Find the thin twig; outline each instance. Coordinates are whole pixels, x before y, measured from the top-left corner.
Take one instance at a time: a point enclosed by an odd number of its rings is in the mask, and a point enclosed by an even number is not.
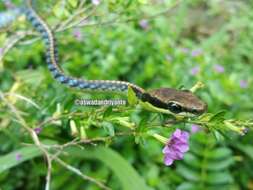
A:
[[[71,27],[65,26],[67,27],[61,28],[55,28],[54,32],[62,32],[66,30],[71,28],[75,28],[99,25],[107,25],[121,23],[132,22],[138,20],[140,20],[140,18],[130,18],[123,20],[118,21],[116,20],[120,17],[117,17],[111,20],[95,23],[81,23],[77,22],[76,24],[78,25],[71,25]],[[19,35],[15,37],[15,36],[6,42],[4,47],[3,50],[4,50],[2,54],[0,54],[0,62],[3,58],[5,54],[21,40],[27,36],[37,34],[33,31],[27,31],[27,32],[19,36]],[[172,10],[180,4],[181,0],[177,0],[173,5],[166,9],[160,12],[150,16],[146,17],[145,18],[145,19],[150,20],[162,15],[166,14]],[[36,37],[36,38],[31,41],[30,39],[29,42],[29,43],[33,42],[39,39],[41,37]]]
[[[46,181],[45,190],[50,190],[50,186],[51,176],[52,164],[52,160],[48,154],[46,154],[47,159],[47,163],[48,167],[47,172]]]
[[[15,106],[8,102],[8,101],[5,97],[1,91],[0,93],[0,99],[2,99],[5,104],[9,107],[14,114],[17,119],[23,128],[29,133],[33,140],[36,146],[43,152],[46,157],[48,166],[48,174],[46,178],[47,183],[46,184],[46,190],[49,190],[50,188],[51,169],[51,161],[50,156],[46,149],[42,146],[37,135],[34,130],[33,130],[28,126],[26,122],[21,116],[15,107]]]
[[[96,9],[96,8],[97,7],[93,8],[93,10],[87,15],[79,19],[78,21],[71,23],[68,25],[67,24],[63,27],[58,28],[56,31],[56,32],[61,31],[61,32],[71,28],[75,28],[74,27],[79,25],[79,24],[84,22],[86,20],[91,16],[93,15]]]
[[[89,181],[94,183],[101,188],[105,190],[110,190],[112,189],[106,186],[101,182],[100,182],[97,180],[89,176],[85,175],[78,169],[70,165],[69,165],[62,160],[57,157],[54,160],[61,165],[70,171],[76,174],[82,178]]]
[[[2,52],[0,54],[0,62],[1,62],[3,58],[8,51],[15,46],[15,44],[28,35],[30,35],[34,34],[34,33],[30,31],[22,32],[20,31],[18,32],[14,35],[9,38],[5,43],[2,48]]]
[[[64,28],[73,21],[74,21],[75,18],[80,15],[87,11],[91,6],[87,6],[89,7],[81,8],[77,9],[76,12],[73,13],[67,20],[62,22],[63,23],[59,23],[61,24],[56,28],[53,27],[54,31],[61,31],[62,28]]]

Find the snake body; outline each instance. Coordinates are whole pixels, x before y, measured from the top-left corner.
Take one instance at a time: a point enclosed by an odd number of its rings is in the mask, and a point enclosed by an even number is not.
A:
[[[57,42],[53,32],[48,25],[37,13],[34,9],[32,5],[32,0],[26,0],[25,3],[26,3],[25,7],[21,8],[21,12],[23,12],[32,25],[40,34],[44,42],[46,49],[46,61],[49,69],[53,76],[57,81],[70,87],[78,88],[83,90],[98,91],[106,91],[121,92],[126,93],[130,87],[134,92],[138,99],[144,102],[147,102],[154,106],[165,110],[169,110],[170,113],[180,115],[187,115],[194,116],[199,115],[205,112],[207,108],[207,105],[190,91],[185,91],[169,88],[165,88],[155,89],[150,91],[146,91],[142,88],[132,83],[124,81],[112,80],[86,80],[65,75],[59,64],[58,65],[59,61],[57,47]]]
[[[66,76],[60,67],[58,63],[58,54],[56,46],[56,40],[50,27],[41,18],[34,10],[32,6],[31,1],[27,1],[27,8],[23,10],[27,18],[33,26],[41,35],[45,43],[46,49],[46,59],[48,67],[55,79],[61,83],[66,85],[70,87],[74,87],[86,90],[96,90],[109,91],[124,92],[128,90],[128,86],[132,88],[139,97],[145,91],[140,87],[131,83],[123,81],[109,80],[86,80],[75,78],[70,76]]]

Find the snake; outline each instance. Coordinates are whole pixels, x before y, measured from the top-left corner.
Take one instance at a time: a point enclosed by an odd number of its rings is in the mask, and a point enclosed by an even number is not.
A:
[[[57,44],[57,40],[53,32],[50,27],[47,23],[35,10],[32,3],[32,0],[26,0],[25,5],[21,10],[22,13],[25,14],[27,19],[38,33],[40,34],[45,45],[46,53],[46,60],[48,68],[55,80],[56,80],[60,83],[72,88],[75,88],[86,91],[105,91],[114,92],[127,93],[131,88],[137,98],[137,99],[143,102],[146,102],[159,109],[165,110],[174,115],[189,116],[198,116],[206,112],[207,108],[207,104],[192,92],[189,90],[182,90],[171,88],[162,88],[150,90],[146,91],[141,87],[137,85],[130,82],[125,81],[113,80],[87,80],[66,75],[63,70],[59,65],[59,58]]]

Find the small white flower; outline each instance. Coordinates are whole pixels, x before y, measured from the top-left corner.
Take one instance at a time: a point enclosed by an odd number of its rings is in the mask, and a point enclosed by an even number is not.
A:
[[[101,4],[100,3],[100,0],[92,0],[92,4],[97,5]]]

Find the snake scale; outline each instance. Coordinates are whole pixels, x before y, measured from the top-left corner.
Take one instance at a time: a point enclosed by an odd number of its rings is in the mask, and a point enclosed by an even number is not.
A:
[[[82,90],[97,91],[104,91],[121,92],[125,93],[131,88],[139,100],[150,103],[151,105],[160,109],[168,110],[170,113],[178,115],[187,115],[194,116],[199,115],[203,113],[207,110],[207,104],[200,99],[189,90],[179,90],[171,88],[165,88],[155,89],[150,91],[146,91],[142,88],[132,83],[124,81],[112,80],[86,80],[66,75],[63,71],[59,65],[58,51],[57,46],[57,41],[52,30],[51,30],[49,26],[35,10],[32,5],[32,0],[25,0],[25,7],[22,7],[20,12],[24,13],[26,15],[27,19],[32,25],[40,34],[44,42],[46,51],[46,61],[49,69],[55,79],[59,82],[73,88],[77,88]]]

